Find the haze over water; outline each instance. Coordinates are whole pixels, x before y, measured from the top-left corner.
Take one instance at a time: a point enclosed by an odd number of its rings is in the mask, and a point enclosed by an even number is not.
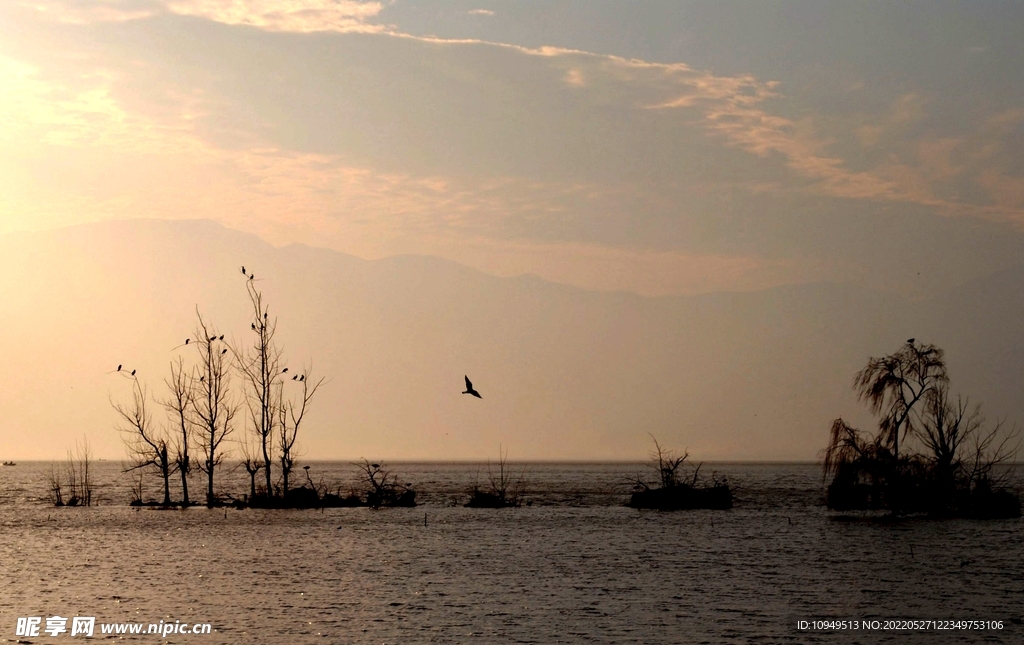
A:
[[[176,620],[214,624],[212,636],[169,636],[168,643],[721,643],[725,642],[864,643],[1018,642],[1022,634],[1024,533],[1020,521],[838,521],[823,507],[820,468],[813,464],[705,464],[728,478],[737,495],[731,511],[643,512],[624,507],[631,476],[643,470],[639,464],[526,464],[529,506],[499,511],[451,506],[486,477],[486,464],[393,464],[396,471],[422,491],[422,506],[413,509],[296,511],[192,508],[186,511],[137,510],[123,505],[129,494],[127,479],[101,489],[99,507],[55,509],[40,501],[47,465],[38,462],[0,469],[0,639],[12,640],[16,616],[86,615],[103,622]],[[796,620],[817,618],[1004,620],[1003,631],[829,633],[796,631]],[[347,463],[314,463],[310,472],[329,481],[348,482],[353,468]],[[103,462],[95,469],[98,483],[117,481],[117,465]],[[223,485],[244,490],[245,481],[236,474]],[[160,640],[153,636],[137,636],[135,642]]]

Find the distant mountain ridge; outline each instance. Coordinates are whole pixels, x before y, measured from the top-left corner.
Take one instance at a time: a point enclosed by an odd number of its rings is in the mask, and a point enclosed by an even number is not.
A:
[[[892,352],[909,336],[946,348],[954,388],[984,403],[989,416],[1023,421],[1024,360],[1024,265],[963,285],[940,297],[916,302],[843,284],[793,285],[758,292],[662,297],[588,291],[527,276],[501,279],[437,257],[403,256],[371,261],[299,244],[276,248],[257,237],[205,221],[127,220],[0,236],[0,280],[5,298],[5,328],[0,344],[7,368],[0,391],[0,454],[26,459],[58,456],[85,432],[100,455],[116,459],[121,453],[108,398],[127,394],[127,381],[105,373],[121,363],[137,368],[153,394],[158,394],[175,346],[191,335],[196,307],[227,337],[243,342],[249,327],[241,264],[255,274],[278,321],[292,372],[308,363],[331,380],[314,406],[302,444],[306,458],[442,459],[495,457],[500,442],[513,458],[554,459],[643,458],[652,432],[666,445],[685,448],[701,459],[812,460],[825,442],[828,423],[838,415],[867,427],[872,421],[850,388],[853,375],[870,356]],[[485,399],[460,396],[463,374],[469,374]]]

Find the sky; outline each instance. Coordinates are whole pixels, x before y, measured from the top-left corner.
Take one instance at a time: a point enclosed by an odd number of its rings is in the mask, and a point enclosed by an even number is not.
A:
[[[1024,7],[1018,3],[680,2],[443,2],[324,0],[13,0],[0,4],[0,234],[127,218],[210,219],[281,245],[298,242],[372,259],[404,254],[436,255],[499,276],[527,274],[586,289],[660,295],[742,291],[820,281],[848,283],[919,299],[1019,263],[1024,247]]]

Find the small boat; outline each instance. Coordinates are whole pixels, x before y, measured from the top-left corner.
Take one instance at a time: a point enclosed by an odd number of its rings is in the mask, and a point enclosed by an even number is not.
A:
[[[1,464],[4,466],[13,466],[17,465],[15,462],[11,461],[5,461]]]

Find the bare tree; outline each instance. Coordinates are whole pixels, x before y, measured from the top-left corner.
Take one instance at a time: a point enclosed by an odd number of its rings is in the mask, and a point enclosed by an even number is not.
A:
[[[222,463],[224,456],[222,444],[233,431],[233,419],[237,409],[231,399],[229,364],[226,357],[228,349],[212,331],[197,310],[197,323],[195,332],[197,341],[194,345],[199,353],[199,379],[193,378],[192,410],[196,419],[196,441],[202,457],[197,467],[207,476],[206,502],[208,506],[215,506],[214,479],[216,467]]]
[[[258,439],[263,461],[266,495],[272,495],[272,469],[274,430],[281,417],[280,385],[282,381],[281,352],[275,343],[276,319],[270,319],[268,307],[264,303],[262,294],[256,287],[254,280],[249,273],[246,280],[246,287],[252,309],[251,331],[254,335],[254,339],[249,347],[232,347],[236,363],[245,383],[245,398],[254,433]]]
[[[249,499],[250,503],[257,498],[257,491],[255,482],[256,476],[263,467],[263,460],[257,457],[258,446],[254,446],[249,434],[245,433],[239,443],[242,458],[240,464],[248,474],[250,478],[250,486]]]
[[[1006,428],[1005,422],[999,421],[986,431],[980,422],[970,436],[970,444],[969,455],[965,458],[964,469],[969,485],[973,488],[991,488],[1008,484],[1012,473],[1011,469],[997,470],[1002,466],[1015,463],[1020,447],[1020,433],[1016,427]]]
[[[409,485],[402,486],[396,474],[387,469],[383,464],[372,463],[365,459],[355,464],[361,472],[361,480],[370,486],[367,496],[367,505],[373,508],[392,506],[415,506],[415,493]]]
[[[900,434],[906,435],[914,430],[916,422],[912,415],[918,403],[936,395],[937,389],[949,383],[942,350],[932,345],[917,344],[911,338],[900,350],[893,354],[879,358],[871,358],[866,366],[855,376],[854,387],[863,401],[867,402],[874,413],[883,415],[879,424],[882,443],[891,447],[893,457],[898,463]]]
[[[192,468],[189,452],[189,447],[192,442],[192,421],[189,416],[195,392],[194,378],[185,368],[183,359],[179,357],[170,367],[171,377],[165,380],[169,393],[167,398],[162,401],[175,430],[172,442],[174,467],[181,476],[182,496],[183,507],[191,505],[188,487],[188,477]]]
[[[963,448],[968,440],[978,434],[984,421],[979,405],[970,407],[969,400],[958,396],[955,404],[949,400],[948,386],[943,385],[935,389],[935,395],[928,399],[925,414],[917,433],[925,449],[930,453],[929,457],[934,464],[936,477],[945,484],[952,486],[956,468],[959,464]]]
[[[59,470],[53,462],[51,462],[48,478],[49,493],[50,501],[56,506],[65,506],[62,491],[62,478]]]
[[[280,452],[279,456],[282,473],[282,495],[287,497],[289,486],[289,477],[295,466],[295,446],[299,431],[310,401],[324,381],[323,377],[314,382],[309,378],[311,369],[303,370],[300,379],[296,382],[302,387],[302,394],[295,400],[286,399],[281,391],[278,396],[280,403],[279,410],[280,418],[278,423]]]
[[[129,457],[129,464],[126,470],[130,472],[152,467],[159,471],[163,481],[163,506],[170,506],[169,482],[173,464],[170,458],[167,439],[158,427],[154,426],[147,405],[147,391],[137,378],[133,377],[133,395],[131,403],[127,404],[111,402],[119,417],[117,428],[122,434]]]

